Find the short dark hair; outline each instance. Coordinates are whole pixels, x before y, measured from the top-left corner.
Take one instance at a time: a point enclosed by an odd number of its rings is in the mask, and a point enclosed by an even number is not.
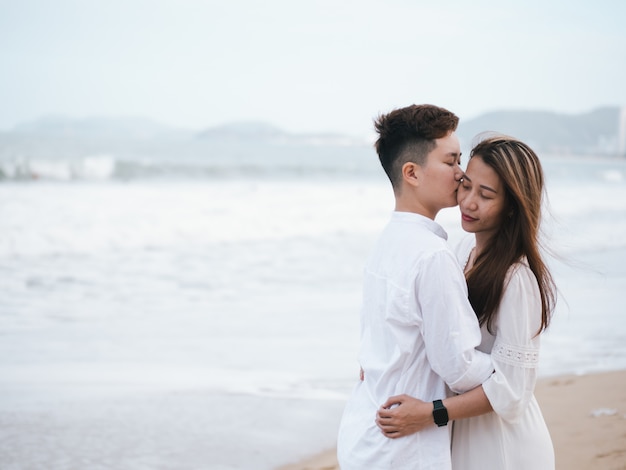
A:
[[[432,105],[425,104],[421,105],[413,105],[391,111],[387,114],[379,116],[375,123],[375,128],[379,136],[375,145],[381,164],[395,190],[401,180],[401,168],[405,163],[411,161],[423,166],[427,155],[435,148],[435,140],[446,136],[456,130],[459,119],[455,114],[443,108]]]

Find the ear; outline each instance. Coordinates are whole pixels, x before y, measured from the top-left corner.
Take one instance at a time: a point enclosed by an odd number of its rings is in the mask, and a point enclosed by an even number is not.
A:
[[[421,182],[422,178],[422,167],[413,162],[406,162],[402,167],[402,179],[408,184],[415,187],[419,186]]]

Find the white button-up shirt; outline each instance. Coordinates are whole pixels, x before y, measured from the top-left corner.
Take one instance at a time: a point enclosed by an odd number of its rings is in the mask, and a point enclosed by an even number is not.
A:
[[[405,393],[426,401],[444,398],[448,391],[446,385],[455,392],[463,392],[478,386],[492,374],[493,367],[489,356],[474,349],[482,342],[479,325],[469,302],[466,283],[461,269],[447,242],[447,234],[440,225],[430,219],[414,213],[394,212],[366,265],[364,276],[364,291],[361,315],[361,344],[359,358],[365,379],[356,385],[344,411],[338,437],[338,460],[342,470],[357,470],[450,469],[450,440],[448,428],[433,426],[412,435],[396,439],[386,438],[375,424],[376,411],[389,397]]]

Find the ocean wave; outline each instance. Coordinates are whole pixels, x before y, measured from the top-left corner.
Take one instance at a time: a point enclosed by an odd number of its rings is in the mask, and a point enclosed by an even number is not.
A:
[[[17,181],[30,180],[56,180],[60,181],[79,180],[107,180],[113,178],[116,174],[116,162],[114,158],[106,155],[95,155],[77,159],[67,160],[45,159],[29,159],[21,158],[0,162],[0,179]]]
[[[44,156],[41,151],[32,155],[0,155],[0,181],[108,181],[187,179],[244,179],[293,177],[299,179],[308,177],[377,179],[386,180],[377,158],[373,157],[369,150],[358,148],[286,148],[282,147],[253,149],[235,147],[226,149],[186,150],[166,149],[124,153],[98,153],[82,156],[72,152],[62,153],[63,157]],[[574,181],[599,184],[612,187],[623,186],[626,181],[626,160],[610,159],[554,158],[543,162],[550,186],[565,184],[569,187]]]
[[[173,179],[215,179],[237,177],[263,177],[284,176],[291,177],[314,176],[362,176],[366,175],[380,176],[378,169],[343,161],[328,162],[276,161],[257,162],[228,160],[214,161],[189,160],[183,161],[174,161],[157,159],[153,160],[146,159],[138,160],[119,159],[106,155],[95,155],[82,158],[70,159],[32,159],[24,158],[0,161],[0,181],[83,181]]]
[[[606,170],[600,173],[600,178],[609,183],[620,183],[624,181],[624,175],[621,171],[613,169],[609,169],[611,170]]]

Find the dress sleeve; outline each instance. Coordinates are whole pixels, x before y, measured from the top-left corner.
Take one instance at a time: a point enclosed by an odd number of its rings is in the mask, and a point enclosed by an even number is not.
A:
[[[476,387],[485,381],[494,372],[490,356],[475,349],[481,342],[480,326],[468,300],[465,279],[452,252],[441,251],[435,254],[428,260],[428,266],[422,266],[421,273],[417,278],[416,290],[422,294],[416,299],[423,313],[422,331],[427,358],[432,368],[446,383],[453,392],[462,393]]]
[[[483,388],[495,412],[504,420],[514,422],[521,417],[533,395],[536,382],[540,343],[538,332],[541,322],[541,305],[539,289],[535,276],[527,265],[518,262],[510,271],[498,312],[496,323],[495,340],[491,355],[495,370],[494,374],[483,384]]]

